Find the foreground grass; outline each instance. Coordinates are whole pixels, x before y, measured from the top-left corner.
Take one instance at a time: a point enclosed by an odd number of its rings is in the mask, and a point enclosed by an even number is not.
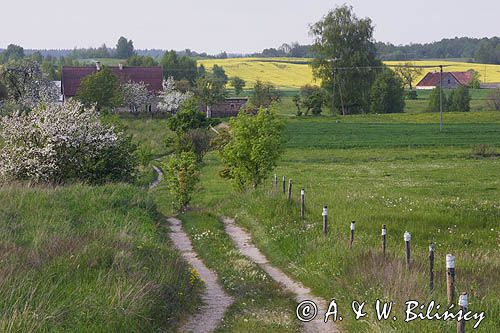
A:
[[[75,332],[115,332],[174,331],[180,320],[196,306],[201,285],[175,251],[171,249],[163,227],[158,225],[155,205],[145,192],[133,186],[119,184],[96,187],[76,185],[59,188],[28,188],[21,186],[0,187],[0,250],[0,332],[68,331]]]
[[[287,150],[277,169],[277,175],[291,177],[294,182],[294,200],[289,204],[282,194],[270,191],[270,178],[260,190],[237,194],[219,177],[220,163],[215,154],[208,155],[202,178],[203,189],[196,194],[193,208],[208,210],[214,214],[236,216],[236,221],[250,230],[257,244],[273,263],[311,288],[318,296],[337,299],[344,319],[342,326],[351,332],[396,331],[407,332],[422,331],[431,332],[455,330],[455,322],[419,321],[404,323],[404,303],[412,298],[426,304],[433,299],[444,307],[446,303],[445,274],[445,255],[452,252],[457,258],[457,292],[469,291],[471,311],[485,311],[486,318],[479,328],[479,332],[496,332],[500,315],[500,281],[497,276],[500,269],[500,202],[499,157],[479,158],[471,156],[471,145],[475,142],[488,142],[498,151],[500,147],[498,124],[470,124],[471,132],[465,126],[440,134],[430,128],[415,130],[414,125],[395,124],[399,136],[394,138],[386,127],[370,131],[371,124],[344,124],[329,123],[322,120],[287,121]],[[395,302],[397,321],[379,322],[374,318],[374,302],[378,298]],[[436,287],[432,294],[428,289],[427,247],[432,240],[436,243]],[[409,272],[405,269],[403,233],[407,230],[412,233],[413,269]],[[366,301],[369,315],[359,322],[355,320],[349,304],[354,300]],[[321,231],[321,210],[324,205],[329,205],[331,233],[325,237]],[[388,255],[385,261],[381,254],[380,228],[383,223],[388,225]],[[306,219],[302,222],[299,217],[298,193],[300,188],[306,189]],[[357,220],[356,238],[353,250],[348,248],[349,223]],[[349,132],[357,139],[355,148],[343,149],[342,141]]]

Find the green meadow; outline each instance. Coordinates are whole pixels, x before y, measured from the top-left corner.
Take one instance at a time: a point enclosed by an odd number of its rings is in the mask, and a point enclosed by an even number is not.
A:
[[[271,177],[259,190],[239,194],[217,175],[221,166],[217,155],[212,153],[207,156],[199,191],[195,195],[192,210],[216,216],[232,216],[252,233],[255,242],[273,263],[326,299],[337,299],[343,320],[339,325],[349,332],[426,331],[455,331],[455,322],[429,321],[404,322],[404,303],[412,298],[426,304],[432,300],[446,306],[445,256],[448,252],[457,256],[456,292],[468,291],[471,311],[485,311],[485,318],[479,327],[478,332],[495,332],[500,314],[500,283],[497,275],[500,270],[500,176],[500,120],[496,113],[472,113],[448,114],[444,129],[441,133],[434,114],[415,114],[304,118],[286,119],[285,142],[286,150],[275,171],[280,180],[283,175],[293,180],[293,200],[289,203],[280,190],[273,190]],[[376,299],[394,302],[394,313],[399,319],[379,322],[375,319],[374,304]],[[430,242],[436,243],[435,289],[431,292],[428,286],[428,247]],[[406,270],[403,234],[406,230],[412,234],[412,266],[410,271]],[[368,316],[358,321],[354,320],[350,305],[353,300],[366,301]],[[388,250],[386,259],[381,255],[381,225],[386,223],[388,230]],[[322,235],[322,206],[329,207],[330,234]],[[306,190],[306,220],[300,218],[299,195],[301,187]],[[353,249],[348,248],[349,226],[352,220],[357,221]],[[487,144],[488,155],[477,154],[477,144]]]

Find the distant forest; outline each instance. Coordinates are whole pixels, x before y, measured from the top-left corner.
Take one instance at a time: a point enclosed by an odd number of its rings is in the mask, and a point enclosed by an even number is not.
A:
[[[436,42],[421,44],[395,45],[390,43],[376,42],[375,44],[379,58],[383,60],[409,60],[432,59],[460,59],[465,61],[494,64],[500,64],[500,37],[482,38],[455,37],[451,39],[444,39]],[[281,57],[310,58],[314,57],[310,45],[301,45],[297,43],[285,44],[277,48],[266,48],[262,52],[250,54],[229,54],[225,52],[215,55],[211,55],[204,52],[200,53],[188,49],[181,51],[177,51],[177,55],[195,58],[214,58],[219,59],[239,57]],[[44,57],[69,57],[73,59],[106,58],[116,57],[116,48],[109,48],[104,44],[98,48],[53,49],[39,50],[25,49],[23,53],[28,56],[34,53],[39,53]],[[164,54],[166,50],[158,49],[134,49],[136,55],[158,58]]]

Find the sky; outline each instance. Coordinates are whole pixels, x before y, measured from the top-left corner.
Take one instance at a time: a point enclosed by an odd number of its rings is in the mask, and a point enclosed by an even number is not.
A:
[[[357,0],[349,1],[305,0],[143,0],[85,0],[81,1],[59,0],[6,0],[0,6],[0,49],[11,43],[20,45],[27,49],[97,47],[105,43],[110,47],[114,47],[119,37],[124,36],[134,41],[134,46],[139,49],[188,49],[215,54],[225,51],[232,53],[245,53],[260,52],[263,48],[278,47],[283,43],[297,42],[304,44],[313,42],[308,27],[319,20],[330,10],[344,3],[352,5],[357,17],[370,17],[375,27],[374,38],[379,41],[403,44],[429,42],[457,36],[478,37],[500,36],[500,23],[498,16],[500,9],[500,0],[465,1],[461,0],[420,0],[416,1],[392,0]]]

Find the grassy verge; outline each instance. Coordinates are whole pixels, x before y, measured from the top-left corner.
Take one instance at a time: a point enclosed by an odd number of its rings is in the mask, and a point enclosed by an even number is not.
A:
[[[295,318],[295,303],[290,295],[282,291],[276,282],[270,279],[260,268],[238,252],[230,238],[225,234],[222,223],[212,215],[198,212],[190,212],[181,216],[185,230],[189,234],[195,249],[207,266],[218,273],[220,282],[225,290],[234,297],[235,301],[226,314],[222,324],[216,332],[300,332],[299,322]]]
[[[183,317],[194,309],[199,300],[200,284],[175,251],[171,249],[163,227],[158,225],[155,205],[144,191],[132,186],[119,184],[96,187],[74,185],[61,188],[29,188],[13,185],[0,188],[0,314],[0,331],[28,331],[118,332],[173,331]]]

